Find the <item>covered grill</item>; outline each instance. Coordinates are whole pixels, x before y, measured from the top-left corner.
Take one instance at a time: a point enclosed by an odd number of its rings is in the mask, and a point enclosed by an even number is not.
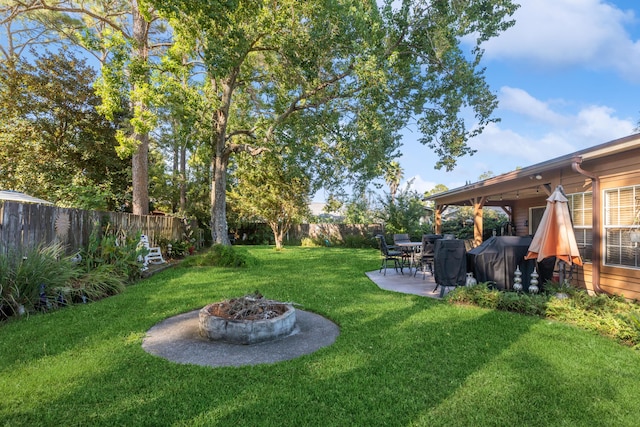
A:
[[[467,252],[467,270],[473,273],[478,282],[494,282],[499,290],[511,290],[513,286],[514,273],[519,265],[522,276],[522,283],[524,291],[528,289],[531,274],[536,266],[535,260],[525,260],[524,258],[532,241],[532,237],[510,236],[495,236],[488,239],[479,246]]]

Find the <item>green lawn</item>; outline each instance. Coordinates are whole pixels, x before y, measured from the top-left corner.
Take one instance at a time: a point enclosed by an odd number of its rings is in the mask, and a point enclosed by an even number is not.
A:
[[[80,426],[92,425],[162,426],[169,425],[316,426],[391,425],[466,426],[489,425],[520,426],[637,426],[640,419],[640,353],[601,336],[564,324],[510,313],[448,304],[440,300],[382,291],[363,274],[378,267],[378,251],[334,248],[288,248],[281,252],[265,247],[240,248],[258,260],[256,265],[242,269],[179,267],[169,269],[126,289],[125,293],[92,304],[76,306],[45,315],[37,315],[0,325],[0,426]],[[298,302],[302,309],[322,314],[340,325],[341,333],[334,345],[297,359],[274,364],[235,368],[214,368],[176,364],[145,353],[140,346],[146,330],[163,319],[221,300],[250,293],[258,288],[267,298]]]

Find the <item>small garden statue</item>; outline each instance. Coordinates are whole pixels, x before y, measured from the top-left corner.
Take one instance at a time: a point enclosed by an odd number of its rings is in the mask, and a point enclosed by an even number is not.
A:
[[[523,288],[522,284],[522,280],[521,275],[522,277],[522,273],[520,270],[518,265],[514,274],[514,279],[513,290],[517,292],[521,292]]]
[[[533,294],[537,294],[539,292],[538,283],[538,279],[539,275],[537,272],[535,267],[534,266],[534,271],[532,272],[530,282],[529,289],[529,293]]]

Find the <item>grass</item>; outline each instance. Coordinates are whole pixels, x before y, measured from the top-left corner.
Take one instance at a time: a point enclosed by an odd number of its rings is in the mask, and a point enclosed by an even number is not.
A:
[[[75,306],[45,315],[37,315],[0,325],[0,426],[66,425],[197,426],[235,425],[258,426],[344,426],[361,425],[418,426],[520,425],[535,426],[636,426],[640,413],[640,353],[597,334],[567,324],[501,311],[449,304],[438,300],[380,290],[363,273],[378,268],[378,251],[337,248],[288,248],[280,252],[266,247],[239,248],[255,260],[248,268],[174,267],[130,287],[123,293],[92,304]],[[306,310],[322,314],[340,325],[341,333],[334,345],[294,360],[267,365],[219,368],[176,364],[143,352],[141,346],[146,330],[163,319],[220,300],[241,296],[259,289],[267,298],[297,302]]]

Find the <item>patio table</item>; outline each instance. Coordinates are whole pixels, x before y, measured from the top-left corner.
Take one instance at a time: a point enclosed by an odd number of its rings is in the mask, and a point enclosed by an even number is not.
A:
[[[403,262],[403,267],[406,265],[404,264],[406,257],[409,261],[408,268],[409,266],[409,271],[416,266],[415,256],[417,252],[418,254],[422,246],[422,242],[407,241],[405,242],[396,242],[395,246],[404,253],[402,258]]]

